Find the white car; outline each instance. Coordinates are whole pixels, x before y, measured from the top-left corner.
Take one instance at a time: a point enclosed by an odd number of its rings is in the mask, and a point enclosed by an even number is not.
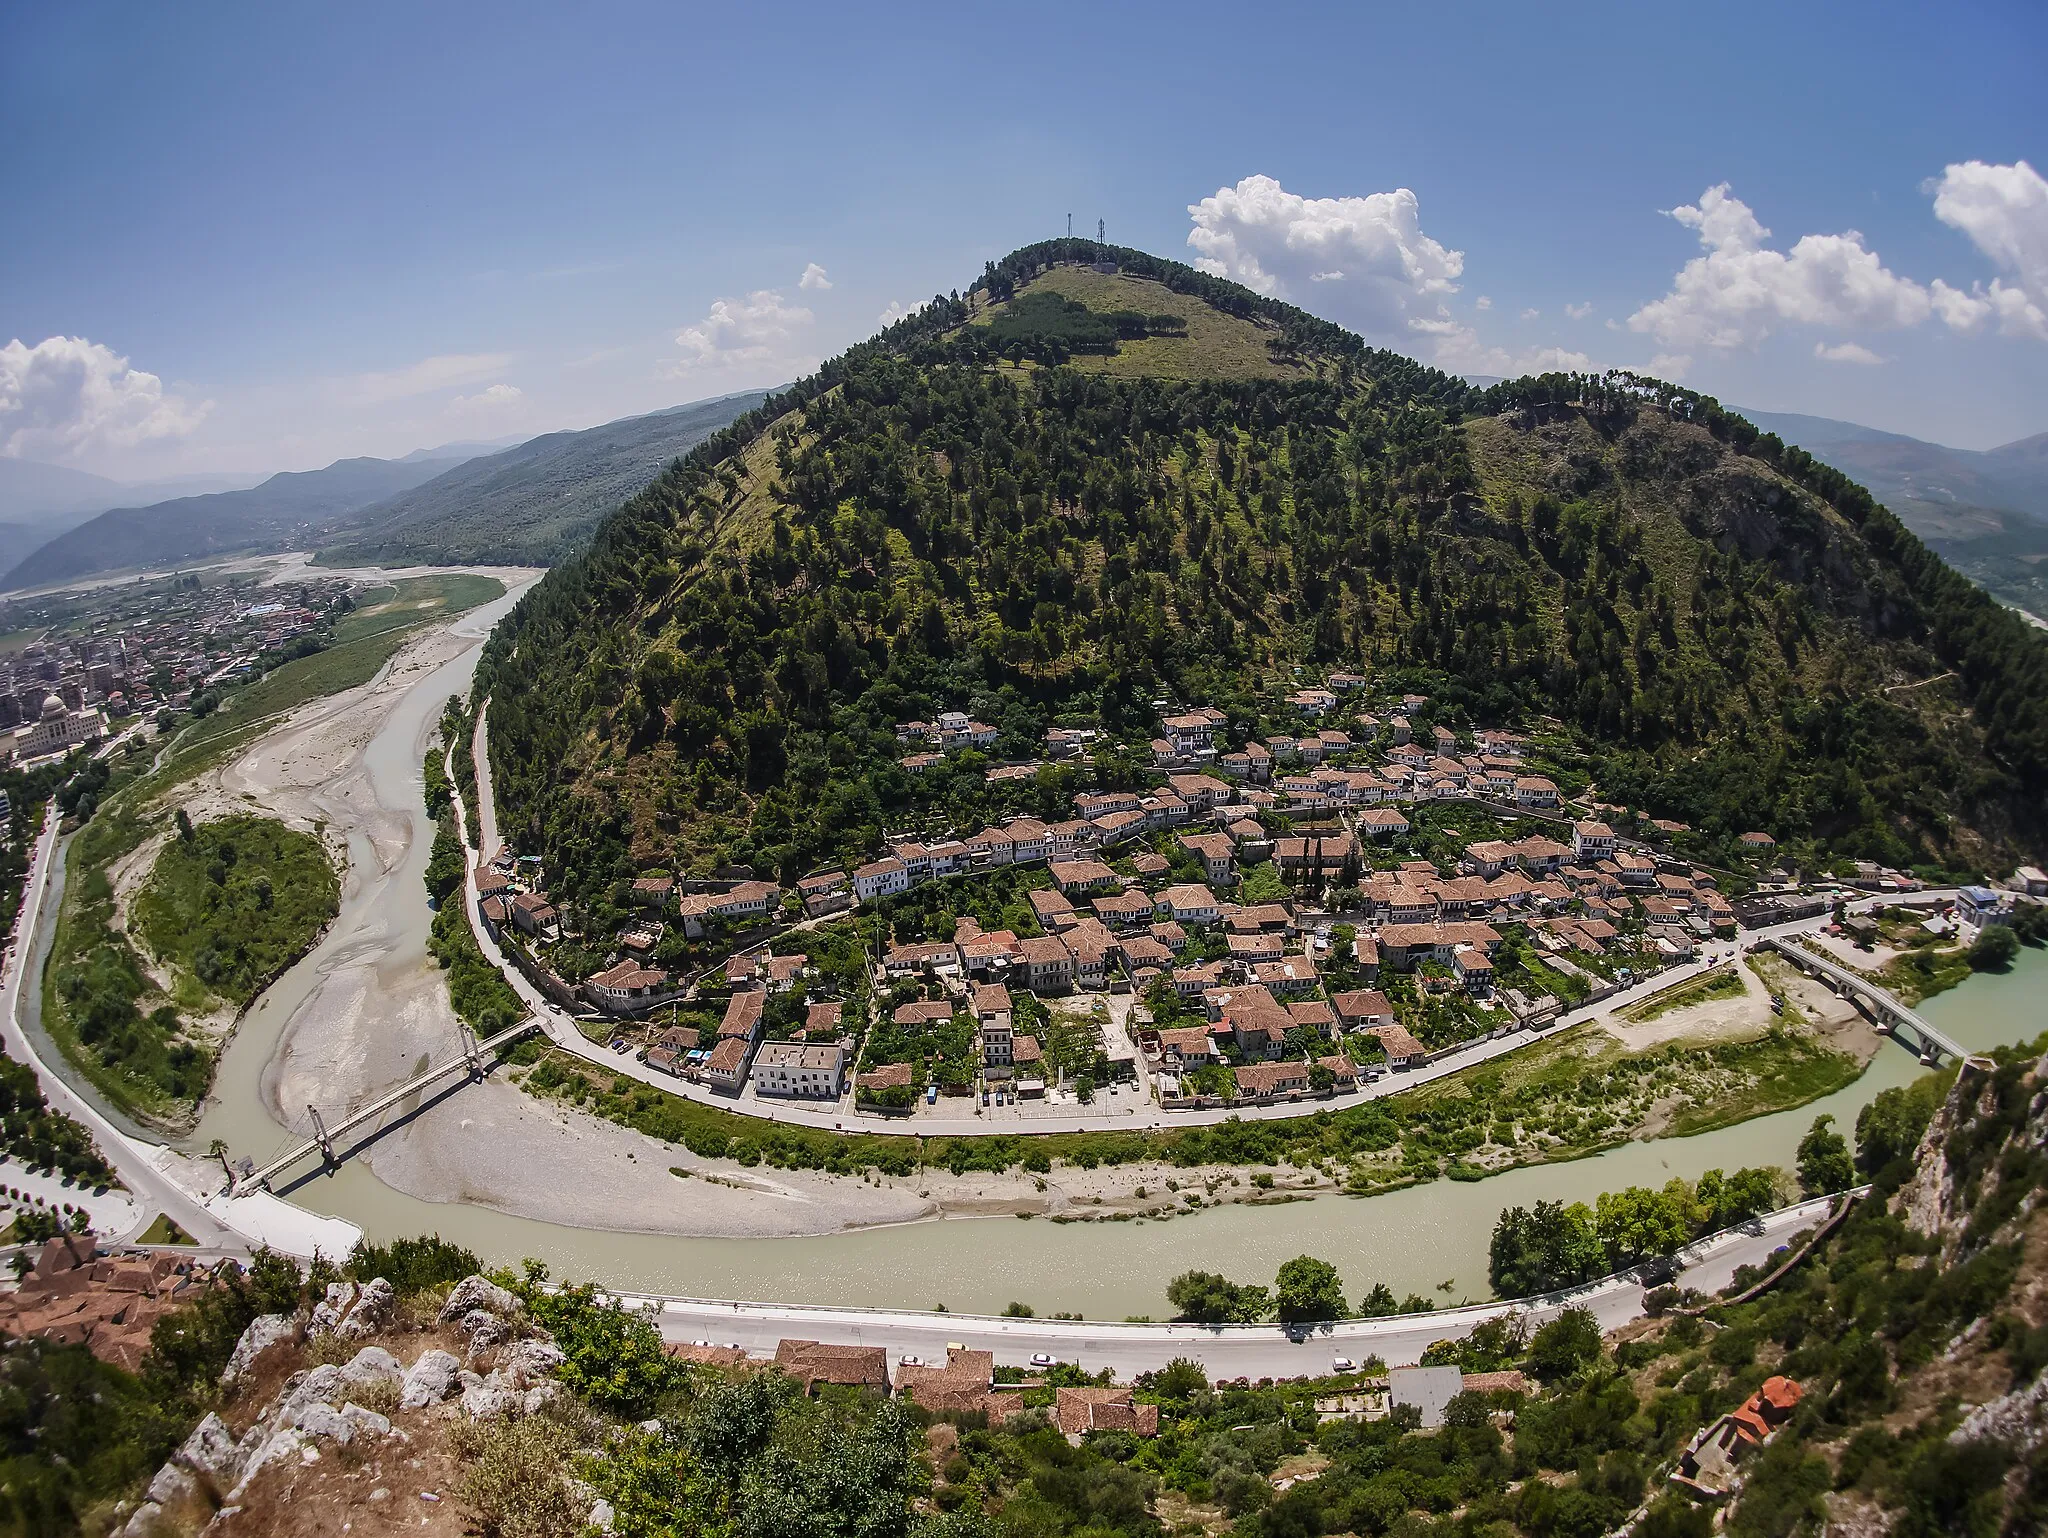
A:
[[[922,1366],[921,1360],[917,1355],[905,1354],[899,1358],[899,1364],[909,1366]]]
[[[1030,1359],[1030,1366],[1042,1368],[1048,1368],[1056,1364],[1056,1359],[1049,1353],[1034,1353]]]
[[[1338,1356],[1333,1360],[1332,1369],[1334,1373],[1349,1373],[1355,1370],[1355,1365],[1352,1360],[1347,1357]]]

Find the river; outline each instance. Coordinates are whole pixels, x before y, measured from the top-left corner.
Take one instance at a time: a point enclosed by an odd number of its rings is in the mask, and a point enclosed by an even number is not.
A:
[[[1816,1115],[1831,1113],[1846,1132],[1875,1094],[1923,1071],[1907,1051],[1887,1043],[1859,1081],[1815,1104],[1704,1135],[1632,1144],[1574,1162],[1519,1170],[1472,1184],[1444,1181],[1368,1199],[1336,1197],[1265,1207],[1230,1206],[1167,1222],[1053,1224],[1045,1219],[955,1218],[806,1238],[696,1239],[582,1229],[516,1217],[476,1205],[430,1203],[389,1188],[360,1160],[298,1184],[288,1196],[307,1208],[350,1218],[375,1240],[435,1231],[497,1263],[542,1256],[557,1276],[598,1279],[624,1289],[775,1301],[946,1307],[992,1313],[1012,1299],[1099,1319],[1163,1313],[1166,1280],[1189,1268],[1220,1270],[1240,1280],[1268,1280],[1282,1261],[1306,1251],[1335,1263],[1353,1294],[1377,1282],[1454,1301],[1487,1297],[1486,1248],[1499,1209],[1542,1199],[1591,1200],[1601,1191],[1747,1165],[1792,1163],[1796,1143]],[[421,878],[432,838],[418,790],[421,760],[448,694],[466,692],[485,633],[514,600],[510,595],[454,622],[479,643],[422,678],[392,708],[366,750],[365,763],[382,808],[410,808],[414,835],[404,856],[384,872],[363,833],[354,833],[341,914],[318,946],[274,986],[248,1016],[220,1064],[216,1092],[185,1148],[202,1152],[214,1138],[261,1160],[292,1137],[267,1111],[263,1082],[284,1026],[334,968],[376,957],[378,972],[396,975],[419,967],[429,917]],[[1925,1016],[1970,1050],[2031,1038],[2048,1027],[2048,952],[2027,949],[2009,974],[1977,977],[1921,1006]],[[691,1200],[689,1186],[678,1182],[677,1201]]]

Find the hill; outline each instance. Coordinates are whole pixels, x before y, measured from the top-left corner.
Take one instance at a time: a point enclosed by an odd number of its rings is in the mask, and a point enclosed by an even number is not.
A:
[[[361,512],[345,542],[323,551],[322,561],[342,564],[375,561],[552,565],[578,547],[602,517],[648,484],[666,465],[766,398],[761,391],[699,402],[582,431],[547,434],[508,450],[479,457]]]
[[[438,457],[404,462],[365,458],[344,459],[316,471],[279,473],[251,488],[169,500],[146,506],[113,508],[46,542],[0,577],[0,591],[13,591],[120,570],[169,566],[261,548],[280,548],[305,539],[334,521],[445,472],[450,460]]]
[[[966,298],[944,297],[732,424],[606,521],[585,553],[551,572],[491,638],[477,686],[493,696],[492,750],[505,822],[568,895],[595,894],[635,866],[751,864],[789,876],[826,857],[868,858],[883,831],[946,817],[898,764],[892,723],[959,707],[1000,728],[999,754],[1027,757],[1048,724],[1097,724],[1142,753],[1163,698],[1210,702],[1255,725],[1303,667],[1350,668],[1427,690],[1446,717],[1507,725],[1552,717],[1583,746],[1583,770],[1607,793],[1718,832],[1761,826],[1825,839],[1835,852],[1942,863],[2048,844],[2048,646],[1947,567],[1846,477],[1702,397],[1647,378],[1549,376],[1476,389],[1267,297],[1141,252],[1054,240],[992,264]],[[1141,760],[1098,754],[1097,779],[1138,781]],[[1140,296],[1164,292],[1186,312],[1156,324]],[[1100,261],[1134,282],[1092,292]]]

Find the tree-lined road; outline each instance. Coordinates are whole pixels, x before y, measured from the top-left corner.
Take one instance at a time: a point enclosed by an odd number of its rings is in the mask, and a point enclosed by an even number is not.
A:
[[[948,1345],[991,1351],[1002,1365],[1025,1366],[1039,1353],[1095,1371],[1107,1368],[1124,1381],[1182,1356],[1201,1362],[1211,1378],[1325,1376],[1338,1356],[1360,1362],[1375,1354],[1391,1366],[1412,1364],[1435,1341],[1459,1338],[1486,1320],[1519,1310],[1534,1328],[1572,1305],[1588,1307],[1606,1332],[1642,1316],[1645,1285],[1630,1276],[1615,1276],[1563,1293],[1527,1300],[1317,1326],[1299,1343],[1275,1325],[1227,1326],[1122,1324],[784,1305],[619,1295],[629,1305],[659,1310],[652,1315],[666,1340],[740,1346],[757,1356],[769,1356],[784,1337],[885,1347],[893,1364],[907,1353],[929,1363],[943,1360]],[[1826,1220],[1832,1199],[1820,1198],[1769,1214],[1750,1225],[1702,1239],[1680,1252],[1678,1285],[1712,1294],[1727,1286],[1739,1266],[1760,1266],[1789,1241]]]

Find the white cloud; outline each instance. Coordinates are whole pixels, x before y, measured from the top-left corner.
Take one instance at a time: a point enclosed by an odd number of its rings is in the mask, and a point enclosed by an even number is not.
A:
[[[1524,321],[1534,320],[1540,317],[1540,310],[1532,307],[1523,309],[1520,313],[1520,319]]]
[[[1577,304],[1567,304],[1564,308],[1566,315],[1573,320],[1581,320],[1591,315],[1594,309],[1593,303],[1589,301]]]
[[[1832,346],[1822,343],[1815,343],[1814,354],[1816,358],[1826,361],[1871,366],[1882,365],[1886,360],[1874,351],[1853,342],[1844,342]]]
[[[1705,192],[1697,203],[1668,210],[1671,218],[1697,231],[1706,254],[1689,261],[1676,277],[1670,293],[1631,314],[1628,326],[1670,346],[1751,347],[1785,325],[1823,326],[1840,330],[1883,330],[1915,326],[1934,312],[1930,291],[1886,269],[1857,232],[1804,236],[1786,253],[1764,246],[1770,233],[1724,183]]]
[[[502,372],[513,358],[509,353],[433,355],[400,370],[361,373],[346,383],[342,392],[349,403],[360,406],[380,405],[446,388],[481,383]]]
[[[878,327],[885,330],[903,319],[911,312],[899,301],[892,299],[876,319]]]
[[[501,383],[490,386],[474,395],[457,395],[449,401],[449,410],[458,415],[481,416],[499,414],[522,407],[525,402],[523,391],[517,386]]]
[[[828,290],[834,287],[823,267],[814,261],[806,265],[799,281],[799,288],[807,291],[818,290]]]
[[[704,320],[678,332],[675,339],[683,354],[663,370],[670,377],[728,368],[753,368],[773,364],[779,369],[791,368],[809,360],[798,358],[797,336],[812,325],[815,317],[809,309],[788,304],[779,291],[762,289],[741,298],[721,298],[714,302]]]
[[[1311,199],[1289,192],[1270,176],[1252,175],[1188,207],[1194,225],[1186,243],[1200,253],[1195,264],[1201,270],[1237,281],[1262,294],[1299,300],[1314,284],[1317,310],[1382,342],[1401,336],[1415,319],[1439,319],[1441,298],[1457,291],[1464,255],[1425,235],[1420,229],[1416,194],[1405,188],[1362,196]]]
[[[1673,382],[1680,381],[1691,367],[1694,360],[1690,354],[1659,353],[1652,357],[1650,367],[1653,374]]]
[[[2015,286],[1995,277],[1988,288],[1979,284],[1967,293],[1936,280],[1932,300],[1943,321],[1958,329],[1974,329],[1993,319],[2002,333],[2048,339],[2048,182],[2025,161],[2003,166],[1974,161],[1948,165],[1939,181],[1932,184],[1935,217],[1968,236],[1982,253],[2017,280]]]
[[[1480,311],[1487,311],[1492,308],[1493,300],[1488,296],[1481,295],[1475,300],[1475,308]]]
[[[1410,323],[1412,331],[1435,339],[1432,361],[1448,372],[1463,374],[1488,374],[1512,377],[1549,372],[1595,372],[1598,366],[1585,353],[1556,347],[1509,349],[1484,343],[1475,330],[1450,319],[1417,320]]]
[[[10,457],[67,458],[92,450],[132,447],[143,442],[184,436],[195,428],[211,407],[211,402],[193,403],[165,393],[159,376],[131,368],[127,359],[101,344],[79,337],[53,336],[29,348],[17,338],[0,349],[0,453]]]

